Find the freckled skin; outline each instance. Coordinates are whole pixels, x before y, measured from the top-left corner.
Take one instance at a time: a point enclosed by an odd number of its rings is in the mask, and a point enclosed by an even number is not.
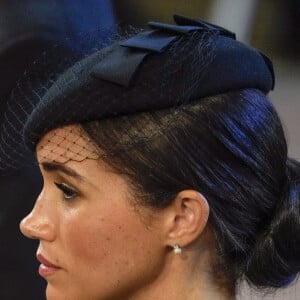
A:
[[[48,283],[46,292],[48,300],[94,300],[129,299],[133,291],[141,289],[157,277],[162,267],[165,249],[160,234],[159,223],[149,227],[131,203],[129,187],[124,178],[112,172],[102,163],[98,160],[92,159],[86,159],[80,162],[72,160],[62,161],[63,165],[71,168],[85,178],[82,182],[58,171],[50,172],[40,168],[44,179],[44,188],[31,213],[21,223],[21,231],[29,237],[40,240],[39,252],[49,260],[63,269],[46,278]],[[48,152],[53,153],[51,147],[58,147],[53,143],[45,143],[49,138],[49,133],[40,142],[37,148],[37,155],[40,163],[47,161],[45,153],[45,144]],[[66,200],[62,191],[53,183],[64,183],[78,191],[79,195],[75,199]],[[55,129],[59,136],[66,134],[63,129]],[[61,154],[61,150],[53,149]],[[50,136],[54,134],[50,132]]]

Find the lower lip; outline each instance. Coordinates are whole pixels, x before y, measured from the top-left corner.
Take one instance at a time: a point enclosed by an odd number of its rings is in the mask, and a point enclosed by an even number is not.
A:
[[[61,268],[55,267],[45,266],[47,265],[41,264],[39,267],[39,272],[40,276],[45,277],[49,276],[54,274],[60,270],[61,270]]]

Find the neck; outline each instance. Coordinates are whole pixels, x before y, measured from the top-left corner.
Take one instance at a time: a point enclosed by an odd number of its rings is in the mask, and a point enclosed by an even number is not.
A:
[[[176,255],[172,252],[168,253],[163,270],[155,280],[144,287],[136,293],[125,300],[146,300],[151,299],[162,300],[166,299],[175,300],[235,300],[234,292],[230,291],[226,286],[220,286],[216,284],[216,280],[211,268],[212,251],[201,251],[201,257],[197,252],[199,251],[187,250],[180,255]]]

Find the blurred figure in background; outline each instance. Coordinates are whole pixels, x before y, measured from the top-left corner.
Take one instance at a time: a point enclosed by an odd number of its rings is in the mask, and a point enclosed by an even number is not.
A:
[[[300,57],[299,52],[300,54],[300,0],[289,0],[287,1],[277,0],[278,8],[278,20],[281,30],[280,35],[280,41],[278,41],[278,45],[281,51],[285,53],[285,55],[290,56],[293,58],[298,58],[298,63]]]
[[[43,52],[53,49],[55,44],[55,55],[57,55],[57,64],[69,53],[84,52],[92,48],[94,42],[92,38],[85,43],[81,43],[84,37],[93,36],[93,32],[98,29],[97,39],[105,38],[105,30],[101,33],[101,28],[109,28],[113,32],[114,19],[111,3],[107,0],[101,1],[91,0],[87,1],[26,0],[20,1],[11,0],[0,2],[0,79],[1,83],[0,92],[0,125],[3,121],[6,102],[24,73],[32,70],[33,62],[41,58]],[[35,166],[22,170],[17,170],[0,171],[0,234],[1,238],[0,255],[2,259],[0,265],[0,299],[6,300],[29,299],[44,299],[45,286],[43,280],[37,275],[38,265],[34,255],[37,244],[26,240],[19,231],[19,221],[31,208],[36,198],[42,183],[39,172]],[[39,71],[42,78],[43,72],[42,67]],[[54,64],[52,52],[51,64]],[[47,66],[44,62],[43,67]]]

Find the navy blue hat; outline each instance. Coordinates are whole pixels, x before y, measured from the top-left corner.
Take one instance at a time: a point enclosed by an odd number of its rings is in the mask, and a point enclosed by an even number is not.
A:
[[[152,110],[163,109],[185,104],[200,98],[245,88],[255,88],[266,94],[274,87],[274,74],[271,61],[257,50],[237,41],[233,33],[221,27],[203,21],[174,15],[175,25],[153,22],[149,22],[150,31],[143,31],[125,40],[120,41],[93,54],[78,62],[61,75],[34,109],[27,121],[24,132],[26,145],[33,150],[38,141],[45,133],[54,128],[69,124],[86,122]]]

